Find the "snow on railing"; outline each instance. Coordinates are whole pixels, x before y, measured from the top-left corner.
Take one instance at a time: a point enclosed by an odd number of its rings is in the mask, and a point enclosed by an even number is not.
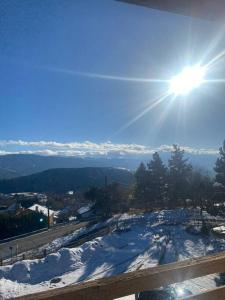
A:
[[[66,300],[112,300],[121,297],[142,292],[142,291],[149,290],[195,278],[217,273],[225,272],[225,252],[215,255],[196,258],[159,266],[123,274],[108,278],[100,279],[96,280],[47,291],[15,298],[15,299],[20,300],[46,299],[57,300],[65,299]],[[197,300],[204,300],[208,299],[212,300],[225,299],[225,285],[217,288],[206,291],[200,294],[187,297],[182,299]]]

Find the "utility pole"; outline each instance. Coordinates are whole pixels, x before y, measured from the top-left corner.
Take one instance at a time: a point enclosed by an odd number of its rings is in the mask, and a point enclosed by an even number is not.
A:
[[[47,207],[48,209],[48,221],[47,219],[48,225],[48,230],[50,227],[50,217],[49,210],[49,206]]]
[[[13,247],[11,246],[9,247],[11,254],[11,262],[12,264],[13,256]]]
[[[18,256],[18,244],[16,244],[16,260]]]

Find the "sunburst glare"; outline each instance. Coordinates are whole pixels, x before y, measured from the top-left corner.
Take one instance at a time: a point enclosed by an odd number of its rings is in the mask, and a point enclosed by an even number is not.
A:
[[[206,71],[205,67],[199,66],[200,65],[196,65],[194,66],[189,66],[183,69],[183,71],[179,74],[171,79],[170,83],[170,87],[169,89],[172,94],[179,95],[185,95],[187,94],[194,89],[198,87],[204,82],[204,78]]]
[[[190,65],[185,67],[179,74],[171,78],[163,78],[133,77],[117,75],[96,73],[86,72],[81,72],[76,70],[72,70],[53,67],[47,66],[36,66],[37,68],[52,72],[57,72],[75,76],[87,77],[95,79],[119,81],[124,81],[134,83],[145,83],[150,85],[152,84],[162,84],[162,88],[159,86],[160,95],[154,99],[149,101],[147,105],[140,113],[135,116],[129,121],[122,126],[118,131],[113,134],[116,135],[129,127],[136,122],[146,114],[155,108],[167,99],[167,104],[163,111],[161,116],[158,116],[158,126],[164,122],[174,101],[179,97],[186,96],[195,89],[199,87],[204,83],[225,83],[225,78],[206,78],[206,75],[211,72],[214,68],[216,63],[225,57],[225,50],[223,50],[208,61],[204,65],[202,61],[194,65]],[[163,92],[163,87],[167,86]]]
[[[137,121],[147,113],[156,107],[161,103],[167,99],[170,95],[170,94],[167,90],[167,92],[163,94],[156,98],[152,101],[150,103],[144,110],[132,119],[121,127],[115,134],[116,135],[124,130],[130,126]]]

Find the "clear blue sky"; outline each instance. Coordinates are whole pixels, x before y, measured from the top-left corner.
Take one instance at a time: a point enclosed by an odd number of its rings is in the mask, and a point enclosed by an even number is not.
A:
[[[196,63],[209,51],[206,61],[225,48],[223,43],[222,26],[217,24],[109,0],[78,0],[74,1],[64,0],[2,0],[0,6],[0,140],[50,141],[69,142],[73,141],[82,142],[88,140],[98,144],[109,140],[113,143],[133,143],[156,147],[163,144],[171,144],[175,142],[192,147],[218,147],[225,137],[225,104],[223,83],[205,85],[194,91],[185,101],[185,109],[181,99],[177,99],[169,108],[166,100],[123,131],[117,131],[143,110],[148,103],[167,89],[167,83],[141,83],[88,77],[61,71],[66,70],[78,72],[112,75],[126,77],[159,78],[167,79],[178,73],[187,63]],[[221,77],[224,70],[218,67],[209,76]],[[164,121],[160,123],[159,118],[167,112]]]

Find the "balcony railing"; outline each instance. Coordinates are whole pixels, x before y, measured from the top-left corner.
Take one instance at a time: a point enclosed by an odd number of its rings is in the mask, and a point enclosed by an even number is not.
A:
[[[52,289],[44,292],[18,297],[15,299],[32,300],[37,299],[66,300],[110,300],[148,290],[191,279],[217,273],[225,272],[225,252],[219,254],[197,258],[190,259],[182,261],[141,270],[131,272],[108,278],[100,279],[69,286],[62,288]],[[221,286],[197,295],[187,297],[182,299],[197,300],[212,300],[225,299],[225,286]]]

